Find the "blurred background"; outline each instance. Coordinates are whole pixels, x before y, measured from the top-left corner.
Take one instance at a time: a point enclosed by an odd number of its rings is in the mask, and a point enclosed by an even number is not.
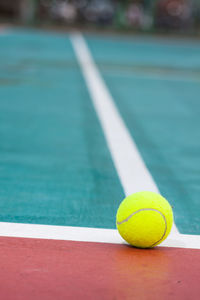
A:
[[[162,31],[187,33],[190,34],[200,32],[200,0],[123,0],[13,0],[0,0],[0,22],[9,22],[17,24],[22,24],[34,26],[48,26],[71,27],[99,28],[104,29],[149,32]]]

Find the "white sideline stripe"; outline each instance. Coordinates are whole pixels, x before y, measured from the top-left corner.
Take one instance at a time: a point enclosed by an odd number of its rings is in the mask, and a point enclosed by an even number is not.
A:
[[[115,243],[121,243],[121,239],[117,231],[118,230],[93,228],[79,227],[64,226],[42,225],[28,224],[16,223],[0,222],[0,236],[9,237],[35,238],[44,239],[67,240],[89,242]]]
[[[116,168],[126,196],[132,193],[144,190],[158,192],[158,190],[139,153],[136,146],[131,137],[122,119],[104,82],[92,58],[88,48],[83,38],[80,34],[75,34],[70,37],[79,62],[95,108],[100,121]]]
[[[71,34],[71,41],[82,71],[97,114],[99,118],[115,166],[123,188],[126,196],[136,192],[145,190],[159,193],[158,189],[141,156],[137,148],[115,105],[111,95],[104,82],[97,68],[84,39],[80,33]],[[178,230],[174,224],[173,231],[178,234]]]
[[[75,227],[61,226],[43,225],[38,225],[15,223],[10,223],[0,222],[0,236],[3,237],[33,238],[38,239],[64,240],[69,241],[92,242],[104,243],[119,244],[127,244],[120,236],[117,230],[111,229],[101,229],[95,228]],[[200,249],[200,236],[190,235],[175,234],[171,233],[167,239],[159,246],[167,247],[186,248],[196,249]]]

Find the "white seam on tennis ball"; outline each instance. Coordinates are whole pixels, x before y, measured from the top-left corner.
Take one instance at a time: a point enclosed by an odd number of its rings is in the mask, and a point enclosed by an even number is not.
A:
[[[165,224],[165,229],[163,234],[161,238],[149,247],[152,247],[161,241],[164,237],[166,233],[167,229],[167,222],[165,217],[159,210],[151,208],[143,208],[145,209],[140,209],[136,211],[129,216],[127,218],[120,222],[117,222],[117,225],[120,225],[126,222],[136,214],[143,211],[153,211],[157,212],[163,217]]]

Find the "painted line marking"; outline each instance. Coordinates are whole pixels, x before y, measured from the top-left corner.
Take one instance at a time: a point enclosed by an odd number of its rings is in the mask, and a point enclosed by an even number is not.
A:
[[[7,237],[31,238],[40,239],[67,240],[71,241],[90,242],[106,243],[117,244],[127,244],[121,237],[116,229],[104,229],[94,228],[78,227],[62,226],[42,225],[28,224],[14,223],[0,222],[0,236]],[[158,246],[164,247],[187,248],[196,249],[200,249],[200,236],[192,235],[175,234],[171,232],[167,239]]]
[[[88,242],[114,243],[115,244],[122,243],[122,240],[117,230],[109,229],[90,228],[82,227],[61,226],[45,225],[26,224],[18,223],[0,222],[0,236],[12,237],[35,238],[47,239],[64,240],[68,240]]]
[[[75,34],[70,37],[81,68],[96,111],[103,129],[104,134],[108,144],[114,163],[126,196],[127,195],[144,190],[155,192],[159,192],[138,151],[136,146],[120,115],[108,90],[100,74],[91,55],[82,35],[78,34]]]
[[[91,97],[94,106],[102,127],[110,152],[124,191],[127,196],[133,193],[141,191],[150,191],[160,193],[139,152],[130,134],[115,105],[112,97],[104,82],[92,57],[83,36],[79,33],[75,33],[71,35],[71,41],[79,63]],[[174,224],[172,231],[178,234],[178,230]]]

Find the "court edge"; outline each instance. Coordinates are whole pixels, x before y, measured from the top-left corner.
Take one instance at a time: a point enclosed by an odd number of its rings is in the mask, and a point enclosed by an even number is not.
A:
[[[30,238],[39,239],[62,240],[70,241],[89,242],[107,243],[116,244],[125,244],[125,242],[120,236],[116,229],[106,229],[94,228],[78,227],[64,226],[42,225],[28,224],[16,223],[0,222],[0,236],[3,237]],[[177,234],[173,230],[166,240],[158,246],[165,247],[185,248],[196,249],[200,249],[200,235],[193,235]]]

